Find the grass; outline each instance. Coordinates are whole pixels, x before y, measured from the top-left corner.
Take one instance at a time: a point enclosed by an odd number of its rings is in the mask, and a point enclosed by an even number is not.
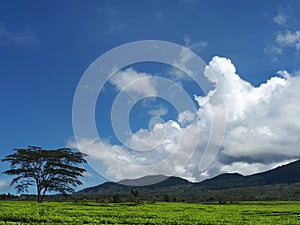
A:
[[[200,204],[178,203],[166,203],[162,202],[141,204],[123,203],[118,204],[114,203],[107,204],[92,202],[83,202],[79,203],[67,202],[45,202],[41,204],[29,201],[0,201],[0,225],[5,224],[17,225],[26,224],[86,224],[208,224],[273,224],[300,224],[300,202],[244,202],[236,204]]]

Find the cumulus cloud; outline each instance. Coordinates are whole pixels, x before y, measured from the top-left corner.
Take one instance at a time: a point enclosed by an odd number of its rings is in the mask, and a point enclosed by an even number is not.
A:
[[[300,86],[300,78],[291,76],[279,77],[273,77],[258,87],[254,87],[249,83],[243,80],[235,73],[235,69],[230,60],[223,58],[215,57],[209,64],[210,69],[214,72],[221,83],[226,109],[226,122],[227,126],[226,135],[224,141],[224,149],[222,153],[235,158],[244,157],[260,160],[265,157],[264,161],[270,161],[277,157],[282,157],[293,158],[299,155],[297,147],[300,143],[298,136],[300,129],[300,121],[295,114],[300,114],[300,107],[298,107],[296,102],[300,95],[297,90]]]
[[[154,77],[149,74],[145,73],[140,73],[131,68],[121,71],[117,72],[111,79],[110,82],[120,91],[125,91],[129,93],[129,94],[136,95],[156,96],[157,92],[155,87],[156,85],[156,81]]]
[[[273,18],[274,23],[275,23],[281,26],[286,24],[287,16],[285,14],[281,13],[280,13]]]
[[[281,45],[285,46],[289,46],[294,47],[298,50],[300,49],[300,31],[297,31],[293,32],[290,30],[289,30],[285,32],[281,32],[277,34],[276,38],[276,42]]]
[[[162,124],[157,123],[151,131],[143,129],[140,130],[129,139],[126,144],[130,149],[120,145],[113,145],[102,140],[92,139],[80,139],[77,143],[71,142],[68,143],[68,147],[77,148],[89,155],[91,166],[98,171],[104,171],[103,175],[115,180],[121,180],[127,178],[135,178],[147,175],[148,174],[159,174],[172,175],[176,172],[180,172],[184,169],[182,165],[188,160],[190,152],[184,150],[185,146],[188,150],[193,148],[193,142],[191,139],[194,137],[191,131],[186,130],[183,135],[179,124],[174,121],[168,121]],[[172,156],[172,160],[166,160],[171,154]],[[132,149],[138,149],[137,151],[133,151]],[[105,168],[100,168],[103,164]]]
[[[186,124],[187,123],[191,123],[195,118],[195,117],[194,113],[189,110],[188,110],[181,112],[178,116],[178,122],[182,125]]]
[[[108,176],[117,180],[127,178],[134,178],[150,174],[178,175],[194,181],[198,181],[223,172],[238,172],[245,174],[266,170],[298,158],[300,154],[299,150],[300,142],[299,134],[300,130],[300,106],[298,102],[300,98],[300,76],[291,75],[286,71],[279,71],[277,76],[273,76],[269,80],[257,87],[244,80],[236,73],[236,68],[228,58],[214,57],[205,69],[204,73],[208,80],[215,85],[206,96],[194,96],[198,104],[197,116],[188,111],[180,112],[177,120],[162,121],[154,125],[152,129],[141,129],[128,138],[126,145],[113,145],[105,141],[90,139],[81,140],[76,144],[95,161],[95,165],[105,165],[103,172]],[[225,106],[226,130],[223,143],[215,161],[206,171],[199,171],[199,166],[208,140],[217,142],[211,134],[213,114],[217,118],[224,102]],[[135,92],[142,92],[146,91],[152,93],[155,89],[155,85],[149,80],[146,84],[151,87],[140,89],[136,87],[129,90]],[[122,88],[126,80],[131,78],[122,77],[122,73],[118,81],[114,81],[117,87]],[[125,74],[134,74],[134,80],[141,76],[130,69]],[[69,143],[69,147],[76,147],[75,143]],[[141,77],[149,76],[145,74]]]

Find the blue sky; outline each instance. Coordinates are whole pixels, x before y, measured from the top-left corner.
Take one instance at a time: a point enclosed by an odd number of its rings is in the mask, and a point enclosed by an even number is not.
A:
[[[288,117],[296,119],[297,111],[297,93],[294,92],[300,68],[300,19],[299,15],[300,5],[299,1],[204,1],[191,0],[165,1],[160,0],[146,1],[17,1],[0,1],[0,101],[1,105],[0,112],[0,158],[11,153],[11,149],[33,145],[40,146],[49,149],[71,146],[74,139],[72,124],[72,110],[73,98],[78,84],[85,71],[96,58],[113,48],[129,42],[144,40],[161,40],[175,43],[188,47],[201,57],[208,65],[215,56],[224,57],[232,62],[216,59],[212,67],[216,72],[227,66],[234,65],[241,81],[240,86],[248,90],[244,81],[252,85],[254,92],[266,96],[276,96],[277,88],[270,88],[280,83],[285,89],[279,93],[290,98],[289,104],[280,108],[272,107],[279,102],[270,100],[269,114],[277,116],[269,123],[274,125],[274,121],[284,120],[279,116],[285,114],[279,110],[290,108],[287,112]],[[255,156],[225,149],[233,144],[225,140],[223,157],[211,169],[197,176],[195,170],[181,174],[191,180],[200,180],[218,173],[239,170],[244,173],[263,170],[297,158],[295,151],[284,155],[284,148],[276,148],[279,152],[271,153],[272,161],[264,160],[270,156],[261,150],[271,143],[285,143],[272,140],[267,143],[245,150],[245,152],[259,152]],[[155,100],[141,101],[133,108],[129,122],[134,132],[148,128],[148,121],[155,115],[166,121],[175,120],[180,115],[167,102],[159,98]],[[108,146],[123,147],[115,137],[109,123],[110,107],[118,92],[118,83],[107,83],[96,109],[96,122],[103,132],[99,135],[108,142]],[[160,75],[165,77],[172,76],[172,70],[168,66],[145,64],[130,67],[134,72]],[[88,167],[88,174],[85,178],[85,187],[105,180]],[[184,80],[179,81],[191,96],[201,94],[195,90],[194,83]],[[271,89],[256,89],[274,76],[284,77],[285,72],[291,77],[273,81],[275,84],[266,85]],[[10,178],[0,174],[0,192],[13,191],[6,188]],[[245,132],[249,132],[253,118],[244,117]],[[299,143],[299,137],[291,140],[285,139],[289,148]],[[128,174],[118,177],[108,172],[107,177],[116,179],[123,178]],[[264,124],[262,130],[273,130],[272,125]],[[281,131],[290,128],[279,124],[275,127]],[[0,171],[7,169],[7,164],[0,163]],[[228,138],[234,135],[237,130],[229,131]],[[239,85],[228,84],[228,88],[234,88]],[[300,130],[295,124],[294,134]],[[259,103],[264,98],[257,98]],[[242,106],[234,106],[239,110]],[[105,165],[107,171],[110,165]],[[193,99],[196,106],[197,101]]]

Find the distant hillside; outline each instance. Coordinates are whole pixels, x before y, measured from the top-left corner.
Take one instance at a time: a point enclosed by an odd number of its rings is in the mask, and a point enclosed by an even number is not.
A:
[[[76,193],[79,194],[99,194],[106,195],[114,193],[122,193],[127,192],[133,189],[153,190],[160,189],[166,189],[174,187],[180,187],[192,184],[188,181],[182,178],[176,177],[169,177],[161,175],[150,175],[152,176],[148,176],[136,179],[129,179],[123,180],[119,182],[108,182],[92,187],[84,189]],[[161,182],[152,184],[154,183],[153,182],[158,180],[162,180]],[[146,184],[150,184],[151,185],[146,185]]]
[[[200,186],[204,188],[215,189],[224,189],[240,187],[248,187],[253,186],[270,185],[287,183],[295,183],[300,182],[300,160],[293,162],[276,168],[268,171],[247,176],[244,176],[240,174],[235,173],[231,174],[223,174],[196,184],[196,185]]]
[[[293,162],[276,168],[265,172],[251,175],[247,177],[246,176],[248,183],[257,184],[272,184],[289,183],[293,183],[300,182],[300,160],[298,160]]]
[[[216,199],[220,199],[224,197],[237,200],[251,200],[256,199],[261,200],[268,199],[289,200],[300,199],[300,160],[293,162],[268,171],[247,176],[236,173],[230,173],[222,174],[210,179],[196,183],[192,183],[182,178],[176,177],[168,177],[161,175],[156,175],[148,176],[136,179],[128,179],[117,182],[108,182],[92,187],[84,189],[76,193],[77,196],[83,195],[93,198],[96,196],[102,198],[109,198],[117,195],[125,201],[131,200],[131,190],[135,189],[139,190],[139,198],[146,200],[162,200],[197,201],[211,201]],[[157,183],[152,183],[156,181],[162,181]]]
[[[169,177],[162,175],[151,175],[147,176],[135,179],[128,179],[122,180],[117,183],[122,184],[130,186],[146,186],[161,182],[168,179]]]

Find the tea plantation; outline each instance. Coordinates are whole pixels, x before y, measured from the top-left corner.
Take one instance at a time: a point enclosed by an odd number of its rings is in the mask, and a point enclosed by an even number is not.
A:
[[[229,204],[223,204],[211,203],[207,204],[175,203],[158,202],[154,203],[102,203],[89,201],[73,202],[45,202],[40,204],[32,201],[0,201],[0,225],[8,224],[12,225],[31,224],[107,224],[208,224],[212,225],[217,224],[254,224],[300,224],[300,202],[244,202]]]

